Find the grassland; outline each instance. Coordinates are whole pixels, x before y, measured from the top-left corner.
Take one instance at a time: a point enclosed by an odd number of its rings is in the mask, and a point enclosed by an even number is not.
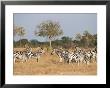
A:
[[[79,67],[77,64],[73,63],[69,64],[65,63],[60,63],[59,61],[59,57],[58,59],[57,55],[50,55],[50,53],[46,53],[44,54],[43,54],[39,60],[39,62],[35,61],[37,60],[33,58],[28,60],[28,61],[23,63],[19,60],[16,61],[16,63],[14,63],[13,68],[13,74],[16,75],[97,75],[97,63],[91,63],[88,65],[84,64],[80,64]],[[16,48],[15,50],[17,50]]]

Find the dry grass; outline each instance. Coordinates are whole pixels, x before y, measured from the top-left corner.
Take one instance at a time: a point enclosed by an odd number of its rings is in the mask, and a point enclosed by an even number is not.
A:
[[[18,60],[14,65],[13,70],[14,68],[14,75],[96,75],[97,73],[97,63],[92,63],[88,65],[84,64],[80,64],[78,67],[78,65],[74,63],[75,64],[71,63],[72,64],[61,63],[57,62],[59,61],[59,58],[55,55],[50,55],[49,53],[45,53],[47,54],[42,55],[40,59],[39,58],[39,62],[35,61],[37,60],[33,58],[29,60],[28,61],[23,63]]]

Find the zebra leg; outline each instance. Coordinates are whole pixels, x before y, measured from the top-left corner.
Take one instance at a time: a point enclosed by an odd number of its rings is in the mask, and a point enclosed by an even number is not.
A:
[[[71,63],[71,59],[69,59],[69,65]]]
[[[97,62],[97,58],[95,56],[95,62]]]
[[[68,62],[66,61],[68,60],[64,59],[64,64]]]
[[[62,58],[60,56],[60,61],[58,62],[62,62]]]
[[[38,59],[37,57],[37,61],[38,63]]]
[[[22,63],[26,62],[26,60],[24,59],[22,59]]]
[[[16,62],[16,58],[14,58],[14,64]]]
[[[72,59],[71,57],[69,60],[69,65],[71,63]]]
[[[87,61],[86,64],[89,65],[90,63],[90,61]]]
[[[24,54],[22,57],[22,63],[27,61],[27,58]]]
[[[80,64],[80,60],[78,60],[78,67]]]
[[[79,67],[79,61],[77,60],[76,62]]]
[[[32,57],[29,55],[28,58],[29,59]]]
[[[40,57],[41,56],[37,56],[36,61],[37,59],[37,63],[38,61]]]

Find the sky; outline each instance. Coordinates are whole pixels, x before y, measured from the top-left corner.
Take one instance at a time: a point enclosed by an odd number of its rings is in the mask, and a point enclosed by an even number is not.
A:
[[[63,31],[63,35],[59,37],[60,40],[60,37],[64,36],[68,36],[74,39],[77,33],[84,34],[82,33],[86,30],[92,34],[96,34],[97,32],[97,14],[95,13],[14,13],[14,25],[19,26],[20,26],[24,27],[26,32],[25,36],[23,36],[23,39],[25,39],[25,38],[29,40],[33,39],[37,39],[39,41],[47,41],[47,39],[42,37],[37,36],[36,37],[34,33],[36,29],[37,30],[38,30],[37,25],[38,25],[44,21],[50,20],[53,21],[58,22],[60,24],[61,28]],[[14,37],[15,41],[19,40],[19,38],[20,37],[16,36]]]

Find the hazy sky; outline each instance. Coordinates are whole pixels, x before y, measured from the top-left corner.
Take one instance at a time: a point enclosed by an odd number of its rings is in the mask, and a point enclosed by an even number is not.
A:
[[[44,14],[40,13],[42,14],[38,13],[18,13],[14,14],[14,24],[18,26],[22,26],[24,27],[26,31],[26,35],[22,38],[27,38],[28,40],[35,39],[39,40],[40,41],[46,41],[46,38],[39,37],[34,35],[34,31],[39,29],[36,28],[37,24],[38,25],[43,21],[45,21],[50,20],[59,22],[60,26],[61,24],[61,28],[62,28],[64,33],[63,36],[68,36],[72,38],[74,38],[77,33],[81,33],[81,34],[86,30],[87,30],[92,34],[96,34],[97,32],[97,14],[93,13],[88,13],[90,14],[86,13],[80,14],[73,13],[67,14],[68,13],[63,13],[59,14],[61,13],[55,14],[57,13],[53,14],[55,13],[50,14],[46,13],[45,14],[43,13]],[[19,40],[19,37],[17,36],[16,35],[15,40]]]

